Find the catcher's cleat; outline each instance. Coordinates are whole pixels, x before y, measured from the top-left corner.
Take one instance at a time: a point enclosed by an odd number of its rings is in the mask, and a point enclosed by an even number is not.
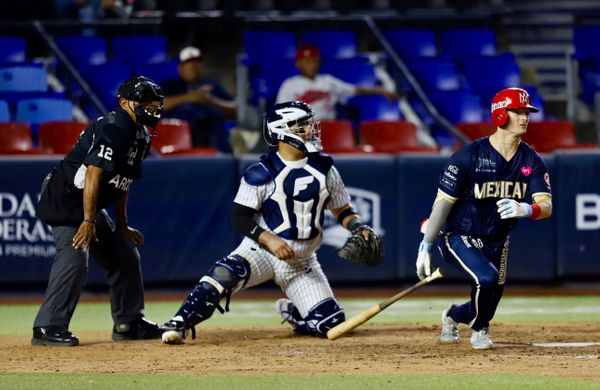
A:
[[[68,331],[66,327],[60,326],[49,326],[45,327],[33,327],[33,336],[31,342],[31,346],[75,346],[79,344],[78,338],[69,331]]]
[[[173,319],[164,324],[162,328],[163,332],[161,337],[164,344],[168,344],[173,345],[182,344],[187,335],[191,332],[192,339],[196,339],[196,333],[194,327],[187,327],[183,321],[173,320]]]
[[[490,334],[489,327],[486,327],[478,331],[473,330],[470,340],[472,348],[475,349],[482,350],[489,349],[493,349],[494,347]]]
[[[299,313],[295,306],[290,299],[282,298],[276,301],[275,306],[277,312],[281,315],[282,319],[282,324],[286,322],[296,328],[301,320]]]
[[[112,335],[112,340],[117,341],[149,339],[156,339],[160,337],[162,333],[162,329],[155,323],[147,320],[143,317],[140,316],[138,319],[130,323],[118,324],[114,325]]]
[[[441,343],[460,343],[460,337],[459,324],[451,318],[448,314],[449,310],[455,305],[450,305],[447,309],[443,311],[442,316],[442,330],[441,335],[439,339]]]

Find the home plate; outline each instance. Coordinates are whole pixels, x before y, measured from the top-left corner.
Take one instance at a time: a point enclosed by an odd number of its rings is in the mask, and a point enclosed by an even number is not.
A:
[[[580,347],[599,346],[600,342],[567,342],[565,343],[533,343],[532,345],[537,347],[556,348],[575,348]]]

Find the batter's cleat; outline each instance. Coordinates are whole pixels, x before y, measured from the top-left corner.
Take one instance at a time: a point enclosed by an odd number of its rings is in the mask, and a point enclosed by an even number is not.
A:
[[[191,338],[195,340],[196,336],[195,327],[187,327],[183,321],[173,320],[173,319],[163,325],[163,332],[161,337],[164,344],[168,344],[173,345],[182,344],[187,335],[191,332]]]
[[[276,301],[275,306],[277,312],[281,315],[282,319],[282,323],[287,322],[295,328],[299,325],[297,317],[300,316],[295,306],[290,299],[282,298]]]
[[[460,343],[460,338],[459,323],[453,320],[448,314],[449,310],[455,305],[450,305],[447,309],[443,311],[442,316],[442,331],[439,339],[441,343]]]
[[[162,330],[156,323],[149,321],[143,317],[140,316],[138,319],[130,323],[117,324],[113,326],[112,339],[115,341],[137,340],[148,339],[156,339],[162,336]]]
[[[494,347],[493,343],[491,339],[490,334],[489,327],[486,327],[478,331],[472,330],[472,334],[470,340],[472,348],[478,350],[493,349]]]
[[[78,338],[69,331],[68,331],[66,327],[60,326],[48,326],[44,327],[33,327],[33,336],[31,342],[31,346],[75,346],[79,344]]]

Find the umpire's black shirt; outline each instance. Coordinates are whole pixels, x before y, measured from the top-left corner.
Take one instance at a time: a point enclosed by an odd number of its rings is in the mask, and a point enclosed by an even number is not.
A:
[[[141,177],[141,161],[147,157],[150,146],[150,137],[145,127],[136,124],[125,110],[119,107],[115,111],[99,119],[84,129],[74,147],[57,166],[53,171],[52,176],[41,196],[37,209],[37,217],[51,225],[79,225],[83,219],[83,188],[87,166],[91,165],[102,168],[104,172],[101,178],[98,200],[96,207],[98,211],[112,204],[119,196],[128,191],[133,181]]]

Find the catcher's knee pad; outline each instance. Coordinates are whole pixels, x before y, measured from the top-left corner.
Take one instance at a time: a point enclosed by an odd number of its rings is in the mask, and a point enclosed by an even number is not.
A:
[[[306,334],[321,337],[326,337],[329,330],[344,321],[345,321],[345,315],[343,310],[334,298],[327,298],[313,307],[304,319],[304,324],[295,329],[295,333]]]
[[[244,286],[250,276],[250,265],[246,259],[238,255],[231,255],[219,260],[218,260],[203,279],[208,277],[217,282],[220,286],[215,286],[223,294],[227,294],[227,292],[237,291]]]

